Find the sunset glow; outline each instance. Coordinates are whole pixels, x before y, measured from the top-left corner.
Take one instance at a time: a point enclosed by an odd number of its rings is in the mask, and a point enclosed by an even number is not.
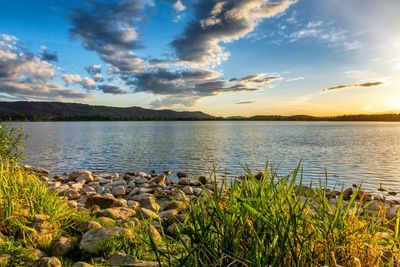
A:
[[[188,0],[92,1],[17,1],[1,6],[0,15],[0,100],[30,100],[76,102],[122,107],[135,106],[158,109],[167,108],[178,110],[199,110],[218,116],[269,114],[293,114],[332,115],[348,113],[379,113],[400,109],[400,18],[398,14],[400,2],[396,0],[378,1],[353,1],[335,0],[331,1],[287,0],[271,3],[265,0],[254,0],[242,5],[232,5],[226,2]]]

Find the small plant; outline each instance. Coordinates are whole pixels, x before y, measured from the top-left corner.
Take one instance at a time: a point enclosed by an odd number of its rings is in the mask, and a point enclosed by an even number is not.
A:
[[[21,128],[13,128],[3,123],[0,123],[0,161],[4,162],[7,161],[13,164],[17,163],[24,158],[23,142],[25,138],[25,134],[23,132]]]

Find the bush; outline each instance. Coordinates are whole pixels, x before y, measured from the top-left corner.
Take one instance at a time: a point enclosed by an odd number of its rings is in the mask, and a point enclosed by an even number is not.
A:
[[[25,136],[21,128],[11,128],[4,123],[0,123],[0,161],[4,162],[7,161],[13,164],[17,163],[24,158],[23,143]]]

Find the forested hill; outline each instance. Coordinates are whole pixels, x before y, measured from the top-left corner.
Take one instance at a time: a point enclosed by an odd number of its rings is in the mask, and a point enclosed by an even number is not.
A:
[[[262,121],[385,121],[400,122],[400,114],[395,113],[389,114],[369,114],[322,117],[303,115],[282,116],[276,115],[260,115],[249,117],[243,117],[239,116],[223,118],[219,117],[215,117],[199,111],[195,112],[183,111],[145,109],[140,107],[131,107],[125,108],[102,106],[94,106],[85,104],[52,102],[34,102],[21,101],[17,102],[0,102],[0,121],[109,121],[150,120],[239,120]]]
[[[87,121],[130,120],[211,120],[216,118],[202,112],[191,112],[185,111],[181,112],[170,110],[158,110],[146,109],[139,107],[133,107],[125,108],[101,106],[95,106],[83,104],[71,103],[49,102],[31,102],[21,101],[19,102],[0,102],[0,120],[5,121],[13,120],[42,121],[80,121],[78,120]]]

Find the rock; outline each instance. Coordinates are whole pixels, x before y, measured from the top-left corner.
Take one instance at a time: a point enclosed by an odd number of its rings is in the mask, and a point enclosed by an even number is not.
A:
[[[388,218],[391,219],[393,219],[397,217],[398,215],[398,213],[400,206],[395,206],[388,208],[386,213]]]
[[[111,208],[105,209],[101,211],[100,212],[100,213],[102,216],[114,218],[127,221],[129,217],[133,217],[136,213],[136,211],[130,208],[124,207],[113,207]]]
[[[134,181],[136,185],[139,185],[147,183],[148,181],[147,179],[143,177],[138,177],[140,178],[136,178]]]
[[[149,233],[151,237],[156,243],[160,243],[162,241],[162,237],[160,233],[158,231],[153,225],[149,225],[148,230],[149,228]]]
[[[124,186],[128,184],[124,181],[126,180],[116,180],[118,181],[114,181],[108,184],[108,186],[116,187],[117,186]]]
[[[136,176],[143,177],[149,177],[149,175],[147,173],[143,172],[138,172]]]
[[[174,173],[170,170],[166,171],[164,171],[164,174],[167,175],[171,175]]]
[[[128,200],[127,202],[127,206],[130,208],[135,209],[135,210],[140,207],[140,203],[136,201],[132,200]]]
[[[73,200],[69,200],[68,202],[68,206],[72,208],[77,209],[78,207],[78,203],[77,202]]]
[[[52,241],[56,234],[58,230],[56,226],[51,224],[49,220],[48,216],[42,215],[35,215],[35,220],[34,218],[32,229],[33,227],[32,236],[33,240],[37,243],[39,247],[45,247],[49,245]]]
[[[141,215],[146,219],[151,218],[151,219],[155,219],[159,218],[159,215],[157,214],[153,211],[149,209],[144,208],[140,208]]]
[[[94,195],[92,195],[88,197],[85,203],[85,207],[89,208],[90,207],[94,205],[96,205],[100,207],[102,209],[109,208],[118,200],[113,197],[107,196]]]
[[[42,257],[42,258],[36,261],[37,266],[40,267],[62,267],[61,261],[56,257]]]
[[[185,202],[181,201],[173,200],[169,202],[164,206],[163,210],[171,210],[175,209],[179,211],[186,209],[188,205]]]
[[[160,212],[160,217],[164,220],[168,221],[172,221],[179,212],[177,211],[179,210],[173,209],[169,209],[171,210],[167,210]]]
[[[200,184],[205,185],[208,183],[208,179],[204,176],[200,176],[199,179]]]
[[[142,188],[142,187],[139,189],[139,193],[150,193],[154,192],[154,189],[152,188]]]
[[[69,175],[68,179],[71,180],[78,180],[79,178],[84,180],[85,182],[89,182],[94,181],[94,179],[91,172],[86,170],[80,170],[73,172]]]
[[[65,191],[60,195],[66,196],[68,200],[74,200],[79,198],[80,197],[80,193],[77,190],[73,189],[69,189]]]
[[[204,189],[200,187],[197,187],[193,188],[194,193],[196,196],[200,196],[204,194],[205,190],[202,190]]]
[[[343,191],[343,199],[347,201],[350,200],[354,192],[352,188],[349,188]]]
[[[189,186],[184,186],[186,187],[182,188],[182,190],[185,194],[189,195],[193,195],[194,193],[193,187]]]
[[[127,205],[127,200],[126,200],[122,198],[118,198],[111,206],[112,207],[126,207]]]
[[[166,177],[164,175],[160,175],[160,176],[155,177],[150,180],[149,183],[153,182],[157,184],[160,183],[165,183],[166,181]]]
[[[182,185],[190,185],[191,182],[189,178],[180,178],[179,181],[179,183],[177,184]]]
[[[12,256],[8,254],[0,254],[0,266],[9,266],[11,259],[12,261]]]
[[[152,210],[153,211],[157,211],[161,208],[160,207],[157,202],[154,196],[152,195],[145,195],[147,196],[143,196],[143,197],[140,201],[140,203],[141,207]]]
[[[124,254],[126,253],[117,252],[109,258],[108,263],[109,266],[121,266],[142,267],[160,267],[160,265],[158,262],[142,261],[138,260],[137,258],[130,255]]]
[[[95,194],[97,193],[96,189],[90,186],[88,186],[83,188],[82,188],[81,192],[86,194],[88,195]],[[101,190],[103,187],[100,186]]]
[[[397,192],[391,191],[387,193],[392,196],[396,196],[397,194]]]
[[[64,256],[68,254],[74,247],[76,245],[77,241],[75,238],[71,237],[67,238],[68,237],[61,237],[60,239],[53,244],[53,249],[54,255],[59,256]]]
[[[183,172],[177,172],[177,177],[180,178],[186,178],[187,176],[187,174]]]
[[[367,209],[371,211],[379,211],[383,209],[388,207],[388,205],[386,203],[375,200],[373,201],[366,206],[366,210]]]
[[[84,222],[79,225],[77,230],[81,233],[84,233],[90,230],[93,230],[98,229],[102,227],[102,225],[95,221],[87,221],[89,222]]]
[[[115,197],[124,196],[126,192],[125,187],[120,185],[118,186],[113,187],[111,193],[112,191],[112,193]]]
[[[180,230],[180,226],[176,223],[175,223],[171,224],[171,225],[167,227],[166,232],[171,235],[173,236],[177,236],[178,235]]]
[[[117,237],[125,235],[129,235],[130,233],[127,229],[119,227],[103,227],[103,228],[87,231],[82,237],[82,239],[80,243],[80,248],[85,252],[91,253],[94,254],[98,252],[102,247],[100,246],[104,243],[103,242],[111,239]]]
[[[258,172],[255,176],[254,175],[255,179],[259,180],[263,179],[264,175],[264,173],[263,172]]]
[[[79,191],[83,188],[84,182],[84,180],[82,183],[80,182],[70,184],[70,187],[75,190],[78,191]]]
[[[100,217],[97,219],[100,224],[104,226],[114,226],[116,223],[114,219],[107,217]]]
[[[94,266],[88,263],[84,262],[76,262],[70,267],[94,267]]]
[[[28,249],[30,257],[33,260],[37,260],[41,258],[46,256],[44,252],[39,249],[31,248]]]

